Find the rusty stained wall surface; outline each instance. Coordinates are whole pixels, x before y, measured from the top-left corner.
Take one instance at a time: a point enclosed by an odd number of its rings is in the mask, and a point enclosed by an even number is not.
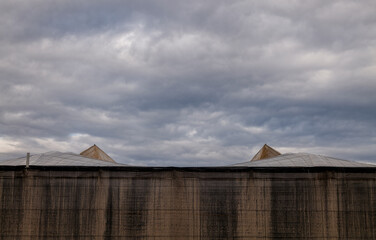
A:
[[[145,169],[132,170],[90,169],[18,169],[9,170],[0,169],[0,239],[282,239],[376,239],[376,170],[357,170],[351,171],[328,169],[307,172],[276,170],[271,171],[253,169],[233,170]]]

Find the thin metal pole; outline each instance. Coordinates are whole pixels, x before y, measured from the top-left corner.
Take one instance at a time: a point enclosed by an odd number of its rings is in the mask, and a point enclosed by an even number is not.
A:
[[[27,153],[26,160],[26,168],[29,168],[30,157],[30,153]]]

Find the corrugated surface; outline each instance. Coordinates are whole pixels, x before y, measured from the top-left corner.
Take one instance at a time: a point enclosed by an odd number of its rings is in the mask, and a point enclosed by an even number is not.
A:
[[[82,156],[77,154],[71,153],[64,153],[54,151],[56,152],[49,152],[41,154],[35,154],[30,157],[30,166],[104,166],[102,167],[109,166],[127,166],[124,164],[120,164],[115,162],[111,162],[94,159]],[[24,166],[26,163],[26,156],[19,158],[2,161],[0,162],[0,166]]]
[[[345,160],[329,157],[319,155],[304,153],[290,153],[284,154],[274,157],[255,161],[249,161],[232,165],[230,166],[255,167],[376,167],[376,164],[369,164],[352,161]]]
[[[165,168],[84,168],[75,171],[67,168],[32,168],[28,170],[14,167],[9,169],[2,167],[0,173],[0,239],[376,239],[376,169],[297,169],[197,168],[193,169]]]

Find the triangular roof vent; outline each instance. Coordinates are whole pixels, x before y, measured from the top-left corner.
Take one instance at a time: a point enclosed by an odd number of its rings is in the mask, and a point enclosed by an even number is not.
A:
[[[251,160],[252,161],[256,161],[273,157],[280,155],[282,154],[280,153],[271,147],[266,144],[264,144],[264,145]]]
[[[79,154],[81,155],[90,158],[101,160],[103,161],[116,163],[113,159],[97,146],[94,143],[94,145],[84,151]]]

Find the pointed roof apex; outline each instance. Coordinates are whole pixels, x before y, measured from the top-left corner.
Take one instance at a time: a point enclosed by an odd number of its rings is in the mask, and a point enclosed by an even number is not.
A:
[[[252,161],[256,161],[273,157],[280,155],[282,154],[280,153],[271,147],[266,144],[264,144],[264,145],[256,154],[251,160]]]
[[[90,158],[96,159],[108,162],[116,163],[113,159],[97,146],[95,144],[92,146],[80,153],[80,155]]]

